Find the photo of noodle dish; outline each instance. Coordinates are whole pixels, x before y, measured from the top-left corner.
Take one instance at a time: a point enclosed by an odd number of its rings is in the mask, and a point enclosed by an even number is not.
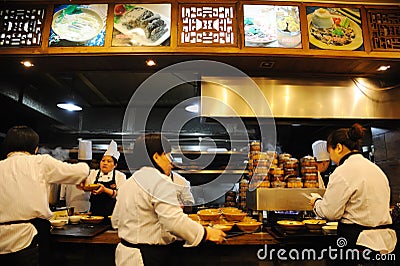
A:
[[[271,24],[257,24],[254,22],[254,18],[246,17],[244,20],[244,24],[245,40],[246,42],[255,43],[267,43],[275,41],[277,38],[276,28],[275,25]]]
[[[309,39],[310,43],[322,49],[349,50],[354,50],[360,47],[363,42],[362,35],[362,31],[359,25],[345,15],[341,15],[334,13],[330,13],[327,9],[319,8],[312,13],[307,15],[309,26]]]
[[[117,4],[114,9],[114,32],[117,31],[113,36],[113,46],[118,46],[123,45],[124,42],[118,42],[120,39],[125,40],[125,45],[136,46],[156,46],[161,44],[170,37],[170,4],[151,4],[145,5],[121,4]]]
[[[49,40],[49,46],[103,46],[105,38],[105,29],[108,4],[92,4],[90,5],[59,5],[54,7],[54,12],[51,25]]]

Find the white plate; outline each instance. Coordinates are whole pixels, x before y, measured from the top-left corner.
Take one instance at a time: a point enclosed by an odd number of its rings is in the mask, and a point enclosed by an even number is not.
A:
[[[62,39],[74,42],[85,42],[95,37],[100,33],[104,26],[103,20],[99,14],[95,11],[91,9],[85,8],[79,8],[83,13],[67,15],[69,14],[65,14],[63,18],[59,19],[59,18],[63,13],[65,9],[62,9],[58,11],[53,15],[52,28],[55,34],[56,34]]]
[[[150,39],[146,38],[144,30],[140,28],[129,29],[121,23],[120,22],[116,23],[114,21],[114,29],[118,30],[119,31],[123,34],[131,37],[131,41],[132,45],[137,46],[156,46],[160,45],[166,40],[170,37],[170,18],[165,15],[165,14],[158,12],[154,9],[151,9],[144,5],[135,5],[135,7],[140,7],[150,11],[154,13],[155,14],[159,14],[161,19],[165,22],[167,31],[157,40],[153,42]],[[161,5],[154,5],[155,7],[158,6],[163,6]],[[169,8],[169,4],[167,7]]]
[[[363,43],[362,30],[358,24],[349,18],[350,22],[349,28],[350,26],[354,31],[355,37],[352,41],[351,43],[344,45],[329,45],[317,39],[311,34],[312,24],[312,18],[313,14],[312,13],[307,15],[309,31],[309,42],[317,47],[321,49],[332,50],[355,50],[359,48]],[[332,15],[332,17],[337,17],[343,19],[343,16]]]
[[[245,41],[249,43],[260,44],[264,44],[272,42],[277,40],[276,36],[270,36],[262,38],[255,38],[247,37],[246,35]]]

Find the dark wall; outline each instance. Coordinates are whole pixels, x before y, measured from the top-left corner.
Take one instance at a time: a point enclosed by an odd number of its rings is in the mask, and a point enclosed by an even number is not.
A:
[[[391,129],[389,130],[378,130],[373,136],[373,140],[375,151],[374,155],[376,163],[381,167],[388,177],[391,189],[391,202],[392,206],[395,203],[400,202],[400,129]]]

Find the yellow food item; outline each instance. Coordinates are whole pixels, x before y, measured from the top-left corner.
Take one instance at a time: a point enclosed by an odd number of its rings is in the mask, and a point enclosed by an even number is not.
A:
[[[289,226],[291,225],[295,226],[304,225],[304,223],[299,221],[285,220],[281,220],[277,222],[277,224],[282,225],[289,225]]]

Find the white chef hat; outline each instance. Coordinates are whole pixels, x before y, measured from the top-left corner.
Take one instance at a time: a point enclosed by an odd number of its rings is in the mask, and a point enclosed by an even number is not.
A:
[[[327,150],[327,142],[322,140],[317,140],[319,141],[315,141],[312,145],[313,155],[316,159],[318,161],[323,161],[330,160],[329,154]]]
[[[111,141],[106,152],[105,151],[104,156],[109,155],[113,157],[117,160],[118,160],[120,156],[120,152],[119,154],[117,147],[117,143],[113,140],[111,140]]]
[[[92,142],[89,140],[85,140],[79,139],[78,154],[78,160],[92,160]]]

